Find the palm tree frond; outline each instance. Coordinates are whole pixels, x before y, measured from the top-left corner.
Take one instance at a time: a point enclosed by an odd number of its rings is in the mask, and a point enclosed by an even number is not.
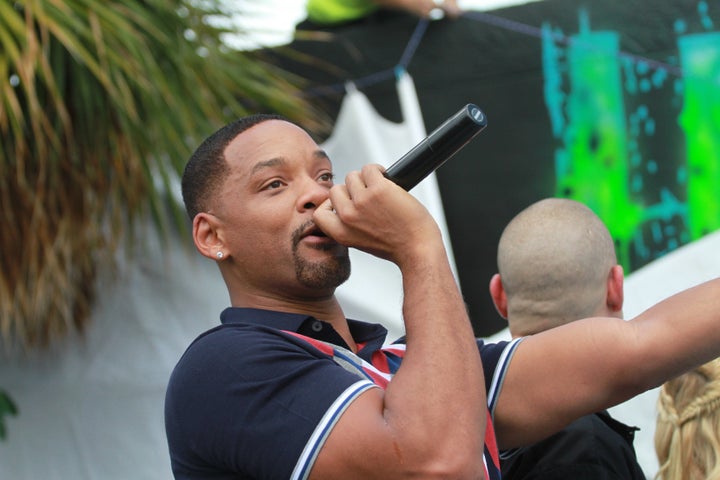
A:
[[[139,217],[153,218],[161,235],[186,226],[185,214],[170,193],[192,148],[203,138],[228,121],[254,111],[275,111],[306,125],[311,131],[325,128],[324,118],[298,94],[303,81],[283,72],[254,53],[233,51],[225,46],[220,38],[229,28],[217,26],[207,18],[224,13],[220,1],[164,0],[17,0],[0,4],[0,112],[0,213],[6,225],[14,226],[0,236],[0,335],[7,345],[23,349],[44,347],[86,327],[95,295],[95,276],[101,265],[113,265],[115,248],[123,244],[132,252],[133,227]]]

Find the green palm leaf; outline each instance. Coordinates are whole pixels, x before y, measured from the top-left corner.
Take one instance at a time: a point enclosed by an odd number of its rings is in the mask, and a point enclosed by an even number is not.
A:
[[[4,417],[9,415],[16,416],[18,413],[18,408],[12,400],[7,393],[0,389],[0,440],[4,440],[7,435],[5,424],[5,419]]]

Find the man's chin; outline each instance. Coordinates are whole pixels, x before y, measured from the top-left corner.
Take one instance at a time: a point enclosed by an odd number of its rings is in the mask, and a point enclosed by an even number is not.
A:
[[[349,278],[351,270],[349,257],[345,249],[345,255],[336,256],[329,260],[315,263],[303,262],[296,264],[296,272],[298,280],[304,285],[310,287],[318,289],[334,289],[344,283]]]

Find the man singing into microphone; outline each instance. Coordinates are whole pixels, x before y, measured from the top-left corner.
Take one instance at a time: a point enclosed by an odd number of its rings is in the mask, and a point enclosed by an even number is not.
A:
[[[709,282],[668,299],[629,322],[605,318],[587,319],[521,340],[490,345],[476,341],[437,226],[420,202],[384,176],[381,167],[372,164],[348,175],[344,184],[334,185],[330,160],[303,129],[275,115],[255,115],[235,121],[209,137],[194,153],[183,174],[183,194],[198,252],[217,262],[228,289],[231,305],[220,314],[221,325],[199,336],[180,358],[167,387],[165,419],[173,473],[177,479],[394,478],[499,478],[497,449],[529,444],[556,431],[579,416],[611,406],[720,354],[720,281]],[[333,291],[351,274],[347,247],[357,248],[397,264],[403,277],[403,314],[407,335],[402,342],[385,346],[385,329],[379,325],[346,319]]]

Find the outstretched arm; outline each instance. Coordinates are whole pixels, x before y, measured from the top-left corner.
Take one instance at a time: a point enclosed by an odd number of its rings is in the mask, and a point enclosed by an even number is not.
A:
[[[658,385],[671,378],[720,355],[720,279],[715,279],[677,294],[661,302],[629,321],[609,318],[596,318],[581,320],[528,337],[519,345],[510,365],[495,413],[495,427],[501,449],[532,443],[561,429],[576,418],[613,406]]]
[[[395,262],[403,274],[404,299],[403,311],[407,335],[407,346],[402,365],[386,389],[370,389],[353,402],[333,429],[312,471],[312,478],[405,478],[410,476],[456,478],[485,478],[482,457],[486,417],[484,381],[479,353],[461,295],[453,277],[438,227],[425,208],[409,194],[383,177],[381,168],[369,166],[348,176],[345,186],[338,185],[331,190],[331,205],[325,205],[316,213],[315,220],[324,231],[341,243],[358,248]]]

